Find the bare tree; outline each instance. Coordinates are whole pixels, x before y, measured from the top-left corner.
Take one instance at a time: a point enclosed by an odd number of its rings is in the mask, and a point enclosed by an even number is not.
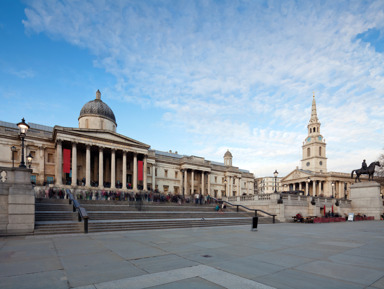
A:
[[[375,168],[375,176],[376,174],[375,181],[378,182],[381,186],[382,190],[382,194],[384,190],[384,153],[378,157],[378,161],[380,162],[381,166]]]
[[[382,167],[376,167],[376,170],[375,171],[377,176],[380,177],[384,177],[384,153],[379,156],[378,161],[380,162],[381,166]]]

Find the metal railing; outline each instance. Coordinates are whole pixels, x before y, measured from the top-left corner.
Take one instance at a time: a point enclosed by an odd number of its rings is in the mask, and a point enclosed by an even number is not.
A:
[[[257,209],[251,209],[243,205],[233,204],[227,201],[221,200],[219,200],[215,198],[212,197],[210,198],[220,203],[225,203],[231,206],[236,207],[236,211],[239,212],[239,207],[243,207],[241,208],[251,211],[255,211],[255,217],[258,217],[258,211],[262,212],[263,213],[272,217],[273,219],[273,223],[275,223],[275,219],[276,215],[274,214],[269,213],[263,210]]]
[[[78,220],[80,223],[83,219],[84,221],[84,233],[88,233],[88,223],[89,217],[85,208],[81,207],[79,202],[73,196],[70,190],[71,189],[66,189],[66,192],[69,200],[69,204],[72,204],[73,206],[73,212],[78,212]]]

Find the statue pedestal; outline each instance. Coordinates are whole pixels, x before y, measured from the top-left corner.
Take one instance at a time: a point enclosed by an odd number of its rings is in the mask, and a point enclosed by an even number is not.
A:
[[[0,167],[0,235],[5,235],[26,234],[34,232],[35,214],[35,197],[33,188],[30,180],[31,170],[20,168],[12,168]]]
[[[351,194],[350,192],[351,205],[354,212],[355,213],[365,214],[367,216],[374,216],[375,220],[380,220],[380,216],[383,212],[384,208],[383,205],[383,201],[380,195],[380,185],[376,182],[372,181],[370,182],[366,182],[356,183],[351,186]]]

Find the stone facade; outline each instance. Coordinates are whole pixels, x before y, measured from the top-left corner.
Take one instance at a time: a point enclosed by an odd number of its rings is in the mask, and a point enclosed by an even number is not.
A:
[[[283,188],[281,186],[281,177],[277,177],[275,181],[275,177],[262,177],[260,178],[256,178],[258,195],[259,194],[270,194],[275,192],[275,186],[277,192],[281,192]]]
[[[208,194],[215,197],[249,195],[254,195],[254,175],[247,170],[243,170],[232,165],[232,155],[229,151],[225,153],[224,163],[220,163],[206,160],[202,157],[181,155],[176,152],[163,152],[151,149],[149,145],[120,134],[116,132],[117,123],[113,112],[101,99],[101,94],[98,90],[96,94],[96,99],[85,104],[80,112],[79,123],[79,128],[75,128],[59,126],[50,127],[31,123],[25,139],[25,155],[31,154],[33,158],[32,166],[32,181],[39,187],[47,185],[53,185],[57,187],[90,190],[119,190],[124,191],[157,190],[161,192],[190,196],[196,193]],[[0,121],[0,166],[10,167],[19,165],[21,154],[21,147],[18,129],[16,124]],[[63,164],[70,167],[69,173],[63,168]],[[13,153],[11,149],[13,145],[17,149]],[[71,157],[68,163],[68,153]]]

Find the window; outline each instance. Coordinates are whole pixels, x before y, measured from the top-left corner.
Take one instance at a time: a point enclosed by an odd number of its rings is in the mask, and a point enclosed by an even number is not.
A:
[[[175,176],[176,180],[178,177],[178,173],[179,172],[175,171]]]
[[[30,177],[31,183],[36,184],[36,175],[31,175]]]
[[[307,157],[310,157],[310,148],[307,148]]]
[[[157,178],[157,168],[155,168],[155,175]]]
[[[323,148],[319,147],[319,156],[323,155],[322,154],[322,149]]]
[[[150,166],[147,166],[147,175],[150,175]]]
[[[214,179],[215,183],[217,183],[217,177],[216,175]]]
[[[49,184],[53,184],[54,182],[54,178],[52,177],[47,177],[47,183]]]
[[[312,128],[310,128],[310,133],[312,133]]]
[[[168,170],[164,170],[164,174],[165,178],[168,178]]]
[[[52,155],[52,153],[48,153],[48,163],[54,163],[53,153]]]

